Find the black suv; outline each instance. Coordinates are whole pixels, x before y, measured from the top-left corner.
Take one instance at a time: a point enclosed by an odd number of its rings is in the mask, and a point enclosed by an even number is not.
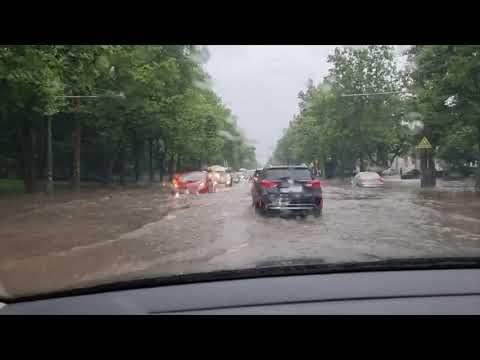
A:
[[[263,214],[267,214],[275,212],[286,213],[293,213],[298,214],[303,217],[309,214],[312,214],[317,217],[321,215],[323,204],[322,191],[320,181],[314,177],[308,167],[303,166],[272,166],[264,168],[259,175],[258,181],[253,182],[252,187],[252,204],[257,212]]]

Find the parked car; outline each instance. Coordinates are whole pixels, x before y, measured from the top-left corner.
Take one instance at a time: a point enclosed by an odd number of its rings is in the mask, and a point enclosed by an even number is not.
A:
[[[233,174],[233,182],[238,184],[239,182],[240,184],[241,178],[241,173],[237,172],[236,172],[234,173]]]
[[[248,181],[252,181],[253,177],[253,174],[254,176],[256,170],[249,170],[246,172],[246,176]]]
[[[441,178],[446,176],[447,175],[447,171],[442,169],[443,170],[437,170],[435,171],[436,175],[437,178]]]
[[[420,178],[421,172],[417,169],[413,169],[407,172],[402,174],[401,177],[402,181],[404,179],[416,179]]]
[[[210,178],[217,184],[223,184],[228,187],[234,186],[233,185],[233,179],[232,175],[231,170],[221,166],[212,166],[208,168],[208,172],[210,173]]]
[[[444,172],[443,177],[444,175],[444,180],[459,180],[464,179],[470,176],[474,176],[476,172],[477,170],[478,172],[478,167],[468,166],[457,166],[451,168]],[[437,172],[437,176],[439,176],[438,171]]]
[[[172,191],[174,195],[181,194],[198,194],[211,193],[216,191],[216,186],[215,182],[208,178],[208,172],[200,171],[196,171],[194,172],[189,172],[182,174],[177,174],[173,177],[172,184]]]
[[[240,176],[240,180],[243,181],[247,181],[249,180],[249,176],[247,171],[243,172],[242,172]]]
[[[397,174],[397,171],[395,170],[396,169],[390,168],[385,170],[380,173],[384,176],[392,176]]]
[[[347,177],[355,176],[356,175],[356,171],[358,171],[354,168],[347,168],[345,169],[344,170],[344,176]]]
[[[448,181],[452,181],[461,180],[466,178],[465,174],[457,170],[451,170],[453,171],[448,171],[443,178],[444,180]]]
[[[359,172],[352,180],[352,184],[361,187],[383,187],[384,185],[384,181],[383,177],[382,177],[375,172]]]
[[[284,214],[298,214],[303,217],[309,214],[312,214],[317,217],[321,215],[323,204],[322,190],[320,181],[314,177],[308,167],[304,166],[272,166],[264,168],[259,174],[258,179],[252,183],[252,204],[258,214],[269,214],[277,212]]]

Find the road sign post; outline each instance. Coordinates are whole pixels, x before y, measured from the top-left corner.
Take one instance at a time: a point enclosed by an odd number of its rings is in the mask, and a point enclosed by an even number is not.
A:
[[[435,164],[433,158],[432,146],[426,137],[424,137],[416,147],[420,153],[421,165],[421,187],[436,187],[436,173]]]

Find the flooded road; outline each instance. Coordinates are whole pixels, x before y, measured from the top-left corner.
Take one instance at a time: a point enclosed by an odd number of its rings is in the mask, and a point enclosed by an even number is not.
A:
[[[47,252],[34,252],[36,244],[32,242],[27,256],[4,257],[0,264],[0,292],[5,296],[17,296],[92,285],[98,283],[175,274],[251,267],[296,262],[321,262],[368,261],[387,258],[443,256],[480,256],[480,197],[473,192],[473,184],[462,182],[439,182],[437,188],[429,190],[420,189],[418,180],[401,180],[387,177],[384,189],[363,189],[338,181],[322,181],[324,196],[324,211],[320,219],[311,216],[303,219],[256,216],[251,206],[250,183],[235,184],[233,188],[220,189],[218,193],[195,196],[185,196],[173,200],[169,214],[106,241],[98,242]]]

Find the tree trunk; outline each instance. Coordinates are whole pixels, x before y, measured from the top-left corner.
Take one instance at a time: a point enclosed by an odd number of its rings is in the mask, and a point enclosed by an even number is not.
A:
[[[343,179],[345,175],[345,158],[343,154],[343,152],[340,159],[340,178],[342,178]]]
[[[135,178],[135,182],[138,183],[140,179],[141,171],[141,166],[140,162],[141,162],[142,147],[140,143],[137,139],[135,139],[134,144],[134,162]]]
[[[365,170],[365,163],[363,158],[360,158],[360,172],[364,172]]]
[[[19,178],[23,179],[25,175],[25,168],[24,147],[24,140],[22,140],[23,136],[20,132],[19,129],[17,135],[19,141],[17,142],[16,163],[16,177]]]
[[[106,151],[107,158],[104,162],[105,171],[104,175],[104,184],[107,186],[111,185],[113,181],[113,169],[116,162],[120,150],[118,146],[112,151]]]
[[[47,117],[47,133],[46,140],[47,144],[46,148],[47,152],[46,157],[46,181],[45,190],[47,194],[53,194],[53,161],[52,138],[52,121],[51,117]]]
[[[475,180],[476,178],[475,183],[475,190],[476,192],[480,192],[480,167],[478,168],[477,169],[476,175]]]
[[[159,178],[160,182],[163,182],[164,170],[164,157],[165,151],[162,152],[161,149],[160,142],[161,141],[157,140],[157,157],[159,166]]]
[[[110,185],[112,184],[112,180],[113,176],[112,177],[113,172],[113,168],[116,160],[116,156],[113,157],[107,160],[106,168],[105,185],[109,186]]]
[[[182,171],[185,169],[183,169],[183,165],[182,162],[183,164],[182,158],[179,154],[176,158],[175,164],[175,169],[179,169],[177,170]]]
[[[125,169],[126,155],[126,151],[125,146],[121,146],[120,152],[119,155],[119,161],[120,175],[119,180],[121,185],[125,185]]]
[[[29,120],[19,117],[16,122],[16,131],[19,144],[18,150],[19,160],[17,164],[18,166],[17,172],[23,178],[25,190],[28,193],[33,193],[35,188],[35,160],[33,150],[34,152],[34,140],[33,129]]]
[[[150,139],[149,142],[149,178],[150,182],[153,182],[154,180],[153,160],[153,140]]]
[[[35,190],[35,182],[36,178],[35,169],[35,156],[34,151],[35,147],[34,130],[30,123],[24,122],[24,148],[23,155],[25,167],[24,168],[24,179],[25,191],[28,193],[33,193]]]
[[[172,179],[174,175],[176,170],[175,165],[175,154],[173,153],[172,152],[168,161],[168,172],[170,179]]]
[[[48,134],[48,119],[44,119],[46,120],[41,122],[41,130],[39,136],[37,137],[38,141],[37,147],[38,151],[38,155],[37,168],[36,173],[41,177],[46,179],[47,175],[47,150],[48,152],[47,146],[48,138],[47,140]]]
[[[478,167],[476,172],[475,181],[475,190],[476,192],[480,192],[480,158],[478,158]],[[479,153],[480,151],[480,123],[477,128],[478,134],[478,141]]]
[[[72,137],[73,155],[73,167],[72,182],[72,186],[73,190],[77,191],[80,187],[81,173],[81,152],[82,130],[82,123],[80,118],[78,118],[78,112],[75,120],[75,127],[73,131]]]

